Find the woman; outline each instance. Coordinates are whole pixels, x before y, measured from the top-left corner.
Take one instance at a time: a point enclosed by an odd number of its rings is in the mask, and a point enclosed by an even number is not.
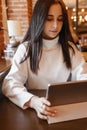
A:
[[[84,59],[83,58],[80,53],[75,46],[73,42],[73,39],[70,32],[67,13],[65,5],[62,0],[38,0],[35,6],[32,17],[30,25],[22,44],[18,47],[18,49],[13,59],[13,63],[11,69],[9,73],[6,77],[3,84],[3,88],[2,89],[4,94],[14,103],[23,109],[25,109],[29,107],[33,108],[37,112],[37,116],[42,119],[47,119],[47,116],[55,116],[56,112],[56,110],[55,110],[50,107],[51,103],[44,97],[38,97],[27,91],[27,89],[47,89],[47,85],[50,83],[61,82],[65,82],[70,79],[70,75],[72,75],[70,80],[78,80],[87,79],[87,71]],[[28,80],[28,84],[27,88],[25,86],[24,86],[27,80]]]

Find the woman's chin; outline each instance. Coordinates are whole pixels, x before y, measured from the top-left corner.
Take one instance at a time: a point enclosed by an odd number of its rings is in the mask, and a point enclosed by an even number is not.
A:
[[[45,36],[42,38],[49,40],[55,39],[58,35],[54,36]]]

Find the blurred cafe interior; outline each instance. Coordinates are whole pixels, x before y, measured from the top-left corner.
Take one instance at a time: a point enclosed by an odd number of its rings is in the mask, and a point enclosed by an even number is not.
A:
[[[0,58],[7,56],[8,57],[13,57],[14,54],[17,48],[24,36],[27,29],[28,28],[31,17],[35,3],[38,0],[0,0]],[[86,62],[87,60],[87,1],[85,0],[64,0],[65,4],[66,4],[66,8],[68,12],[69,18],[70,27],[72,34],[75,39],[77,45],[79,49],[82,53],[85,58]]]

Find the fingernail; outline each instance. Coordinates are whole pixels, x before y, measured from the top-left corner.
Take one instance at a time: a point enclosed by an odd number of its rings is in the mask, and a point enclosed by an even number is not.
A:
[[[52,116],[55,116],[55,114],[52,114]]]

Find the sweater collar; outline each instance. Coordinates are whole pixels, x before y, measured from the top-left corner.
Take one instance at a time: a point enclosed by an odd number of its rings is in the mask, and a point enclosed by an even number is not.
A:
[[[51,40],[43,39],[43,47],[46,49],[50,49],[58,45],[59,36]]]

